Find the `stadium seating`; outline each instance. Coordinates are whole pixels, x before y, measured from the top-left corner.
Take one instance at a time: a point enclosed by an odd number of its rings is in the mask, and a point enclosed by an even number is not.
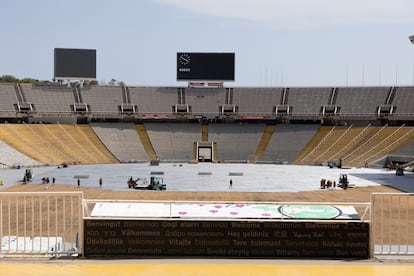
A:
[[[178,103],[177,88],[153,87],[129,87],[129,89],[131,100],[131,104],[138,106],[138,112],[142,113],[159,114],[171,113],[173,111],[173,107]]]
[[[345,88],[337,88],[337,96],[335,104],[340,107],[340,114],[353,114],[357,115],[376,114],[378,106],[385,104],[387,99],[389,88],[385,87],[349,87]]]
[[[145,126],[149,137],[159,159],[163,161],[176,161],[180,162],[192,160],[193,158],[193,143],[201,140],[201,126],[198,124],[173,124],[169,123],[165,124],[146,123]]]
[[[1,97],[0,104],[0,113],[5,112],[14,111],[16,110],[14,106],[17,102],[16,93],[14,89],[14,85],[12,84],[0,84],[0,93]]]
[[[31,84],[0,84],[0,118],[4,124],[0,124],[0,139],[5,150],[5,143],[39,164],[145,162],[156,160],[163,162],[182,162],[194,160],[194,142],[201,141],[215,143],[216,161],[231,162],[259,162],[305,164],[324,164],[330,160],[341,159],[346,166],[363,166],[391,154],[412,155],[414,140],[412,122],[414,118],[414,87],[354,87],[250,88],[246,87],[224,88],[95,86],[89,86],[73,88],[59,85]],[[86,112],[75,113],[74,104],[87,106]],[[30,104],[31,110],[20,110],[20,104]],[[74,124],[58,124],[66,118],[72,120]],[[123,112],[124,105],[134,108],[128,110],[129,114]],[[325,112],[325,107],[335,108],[334,112]],[[178,117],[178,113],[182,113],[188,117]],[[11,125],[5,122],[19,122]],[[89,124],[76,124],[76,121]]]
[[[98,113],[115,113],[115,114],[119,112],[119,106],[123,105],[122,96],[122,89],[118,86],[91,86],[89,87],[85,87],[81,89],[81,94],[83,103],[88,105],[89,111],[95,114]]]
[[[159,160],[163,162],[186,162],[194,159],[194,143],[202,139],[202,128],[200,124],[157,123],[146,123],[144,129],[148,134],[148,141],[142,140],[137,124],[135,130],[133,124],[93,123],[91,127],[87,125],[33,124],[0,124],[0,140],[27,156],[43,164],[58,164],[65,163],[88,164],[127,162],[147,162],[151,160]],[[393,153],[403,152],[405,156],[410,154],[414,138],[414,127],[368,126],[332,127],[328,126],[287,124],[277,125],[275,130],[271,133],[267,144],[256,159],[256,155],[266,128],[264,124],[211,124],[208,129],[208,141],[217,143],[217,161],[226,162],[250,162],[264,163],[325,164],[334,159],[342,159],[343,165],[360,167]],[[149,143],[151,150],[147,149]]]
[[[0,168],[5,167],[20,167],[37,166],[41,165],[41,163],[21,153],[14,148],[10,146],[4,142],[0,140],[0,155],[1,157]]]
[[[414,87],[397,87],[396,92],[392,103],[396,108],[395,114],[409,115],[413,116],[414,114]]]
[[[414,138],[414,128],[401,126],[402,127],[389,127],[385,126],[378,129],[374,135],[372,135],[362,144],[343,158],[344,162],[357,167],[361,167],[374,161],[384,156],[390,152],[394,152],[399,149],[409,144]]]
[[[65,86],[49,85],[48,87],[47,85],[41,86],[29,84],[21,84],[21,87],[26,98],[26,101],[32,104],[36,112],[45,113],[72,113],[71,106],[74,102],[72,89]]]
[[[20,118],[26,116],[19,113],[18,104],[31,104],[33,108],[29,113],[38,120],[45,120],[51,113],[57,115],[55,118],[71,117],[75,109],[74,105],[83,106],[81,115],[89,114],[89,118],[98,119],[112,118],[123,119],[121,113],[132,115],[139,118],[148,118],[148,115],[166,115],[161,118],[176,118],[175,113],[183,113],[197,117],[201,115],[209,118],[216,118],[231,115],[237,115],[229,118],[241,118],[245,115],[265,115],[265,119],[276,119],[280,118],[308,120],[342,120],[346,115],[348,121],[365,119],[374,120],[380,119],[395,120],[402,119],[396,115],[405,115],[404,120],[413,120],[409,115],[414,113],[414,87],[303,87],[299,88],[291,87],[254,88],[242,87],[229,88],[157,87],[97,86],[87,86],[80,88],[73,88],[61,85],[21,84],[0,84],[0,91],[2,98],[0,105],[0,119],[13,117]],[[18,114],[10,115],[12,111],[18,111]],[[124,112],[123,108],[127,108],[128,112]],[[333,115],[341,116],[336,119]]]
[[[245,162],[253,157],[262,135],[265,128],[265,124],[212,124],[209,128],[209,141],[216,142],[217,144],[217,158],[219,161],[232,162]]]
[[[292,114],[319,114],[322,106],[329,104],[330,98],[331,88],[290,88],[288,96],[288,103],[292,108]]]
[[[140,162],[147,161],[148,159],[146,152],[139,138],[136,130],[134,124],[130,123],[90,123],[93,130],[113,155],[119,160],[124,163],[133,162]]]
[[[377,160],[410,144],[414,139],[414,128],[410,127],[396,127],[386,126],[380,127],[376,126],[356,127],[330,127],[326,126],[321,128],[315,135],[304,151],[295,159],[294,163],[299,164],[306,164],[310,165],[317,164],[326,164],[330,160],[342,160],[342,164],[346,166],[351,166],[362,167]]]
[[[195,114],[203,114],[210,113],[217,114],[220,106],[226,103],[225,98],[225,88],[210,89],[212,88],[185,88],[185,104],[191,107],[191,112]]]
[[[263,161],[281,163],[291,163],[299,154],[305,147],[309,142],[319,128],[319,125],[288,124],[283,124],[277,126],[275,131],[265,152],[260,160]]]
[[[235,106],[238,106],[238,112],[241,114],[262,114],[267,113],[272,114],[274,106],[280,104],[283,88],[234,88],[233,97],[233,102]]]
[[[88,125],[70,125],[50,124],[46,125],[40,124],[0,124],[0,139],[20,152],[44,164],[57,165],[65,163],[67,164],[118,163],[117,159],[112,155],[102,143]]]

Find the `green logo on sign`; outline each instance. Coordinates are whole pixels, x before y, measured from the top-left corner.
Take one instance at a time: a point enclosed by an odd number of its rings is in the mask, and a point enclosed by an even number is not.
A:
[[[280,213],[288,217],[296,219],[333,219],[340,215],[341,211],[337,208],[333,206],[321,205],[286,205],[280,207]]]

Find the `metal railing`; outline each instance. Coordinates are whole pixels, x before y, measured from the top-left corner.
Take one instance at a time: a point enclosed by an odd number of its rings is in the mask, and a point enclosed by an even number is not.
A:
[[[31,118],[67,118],[72,119],[78,117],[85,117],[107,119],[115,119],[130,118],[130,116],[142,119],[149,119],[145,115],[149,114],[156,115],[161,115],[165,117],[162,119],[170,119],[175,120],[179,116],[188,116],[192,117],[201,115],[210,118],[214,118],[224,116],[223,113],[217,112],[199,112],[195,111],[187,113],[179,113],[158,111],[154,110],[153,112],[134,112],[131,114],[125,114],[121,112],[101,111],[85,111],[80,113],[64,111],[60,112],[38,111],[29,111],[21,112],[17,110],[8,110],[4,109],[0,111],[0,117],[9,118],[18,118],[27,117],[29,113]],[[271,111],[265,112],[240,112],[226,114],[233,116],[237,119],[241,116],[250,117],[258,119],[280,119],[303,120],[308,120],[312,119],[317,120],[323,119],[340,120],[367,120],[386,119],[392,121],[400,120],[407,121],[412,121],[414,117],[414,113],[407,113],[383,115],[379,116],[376,112],[366,113],[340,113],[334,114],[310,113],[299,113],[277,114]]]
[[[36,255],[59,256],[76,256],[82,253],[83,247],[83,229],[82,210],[83,192],[33,192],[29,193],[5,192],[0,192],[0,234],[1,248],[0,255]]]
[[[97,204],[118,203],[129,205],[128,209],[135,204],[166,204],[166,214],[162,214],[164,218],[176,219],[175,207],[184,204],[200,204],[200,202],[182,201],[147,201],[125,200],[84,200],[82,192],[46,192],[25,193],[0,192],[0,234],[1,248],[0,255],[34,255],[57,256],[74,256],[83,255],[83,220],[89,218],[100,219],[100,217],[92,216],[92,211]],[[373,193],[371,197],[371,203],[315,202],[239,202],[217,201],[201,202],[205,204],[233,204],[268,205],[280,211],[280,216],[270,217],[266,220],[272,219],[281,221],[288,220],[336,222],[340,221],[353,222],[365,222],[370,223],[370,236],[371,256],[388,255],[414,255],[414,201],[414,194],[400,193]],[[291,217],[287,211],[293,206],[301,206],[307,208],[314,206],[328,206],[355,209],[355,216],[344,218]],[[190,217],[190,219],[204,219],[201,217]],[[117,219],[122,219],[122,215],[118,214]],[[261,218],[251,218],[248,220],[256,220]],[[141,219],[138,214],[134,219]],[[131,219],[131,215],[125,217]]]
[[[414,194],[408,193],[373,193],[371,196],[371,231],[370,235],[371,239],[371,250],[372,256],[385,255],[414,255]]]

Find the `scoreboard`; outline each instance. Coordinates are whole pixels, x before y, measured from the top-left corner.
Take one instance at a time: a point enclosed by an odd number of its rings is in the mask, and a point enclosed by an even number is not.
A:
[[[54,79],[96,79],[96,50],[88,49],[78,49],[58,48],[54,48]]]
[[[177,55],[177,81],[235,81],[235,53],[200,53],[178,52]]]

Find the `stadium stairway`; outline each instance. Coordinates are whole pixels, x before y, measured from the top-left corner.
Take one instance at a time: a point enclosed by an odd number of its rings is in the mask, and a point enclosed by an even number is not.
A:
[[[255,153],[250,162],[255,162],[259,160],[265,151],[270,140],[273,134],[276,127],[276,125],[266,125],[261,139],[259,143]]]
[[[202,140],[203,142],[207,142],[208,140],[208,125],[204,125],[203,123],[202,128]]]
[[[148,134],[144,125],[142,124],[136,124],[135,126],[142,143],[147,154],[151,161],[152,160],[158,160],[157,155],[153,146],[149,138]]]

